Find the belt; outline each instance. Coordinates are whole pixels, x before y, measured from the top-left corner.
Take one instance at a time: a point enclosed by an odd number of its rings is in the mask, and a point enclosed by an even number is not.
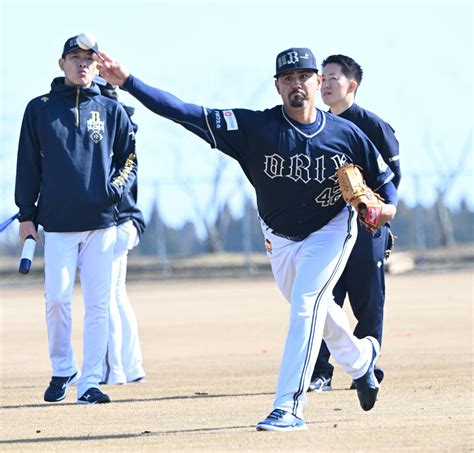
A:
[[[308,234],[304,234],[292,236],[281,234],[273,230],[271,230],[271,233],[276,236],[295,242],[300,242],[307,238],[310,235]]]

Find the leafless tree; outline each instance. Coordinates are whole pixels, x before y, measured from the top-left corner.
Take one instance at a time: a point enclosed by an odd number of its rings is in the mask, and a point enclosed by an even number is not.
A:
[[[450,211],[446,205],[446,199],[451,189],[453,188],[455,180],[462,174],[466,161],[472,150],[472,130],[468,134],[461,152],[455,165],[451,167],[447,166],[448,158],[452,160],[454,154],[451,150],[447,150],[444,146],[429,146],[431,159],[438,174],[439,178],[436,188],[437,197],[436,198],[435,206],[440,228],[442,246],[451,246],[455,245],[455,240],[453,232],[453,228]]]
[[[192,201],[192,205],[194,209],[196,218],[204,225],[207,235],[207,253],[218,253],[223,251],[225,238],[231,218],[231,214],[228,208],[227,201],[223,196],[223,181],[230,163],[229,157],[219,153],[213,171],[213,175],[210,182],[211,186],[211,194],[204,208],[200,208],[202,204],[199,199],[197,192],[189,180],[183,180],[183,187]],[[237,181],[230,191],[237,190],[238,186]],[[233,181],[225,181],[227,185]]]

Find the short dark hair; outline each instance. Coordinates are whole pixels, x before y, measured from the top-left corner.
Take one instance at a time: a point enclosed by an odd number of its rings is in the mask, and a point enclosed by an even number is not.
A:
[[[355,60],[350,57],[340,54],[332,55],[328,57],[323,61],[322,65],[323,69],[327,64],[334,63],[339,64],[343,73],[348,79],[352,79],[356,81],[359,86],[361,82],[363,75],[363,71],[361,67]]]

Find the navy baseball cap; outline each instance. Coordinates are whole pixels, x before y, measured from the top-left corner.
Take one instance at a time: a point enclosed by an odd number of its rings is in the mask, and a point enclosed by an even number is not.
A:
[[[92,36],[94,42],[88,43],[92,45],[83,44],[85,43],[80,44],[78,40],[79,37],[85,35],[83,34],[77,35],[70,38],[65,42],[62,54],[62,58],[64,58],[66,54],[79,49],[82,50],[90,50],[94,52],[94,53],[98,53],[98,45],[96,41],[95,42],[95,37]]]
[[[294,70],[305,69],[313,70],[317,73],[318,71],[315,57],[310,49],[306,48],[290,48],[278,54],[276,60],[276,73],[274,77],[278,78],[282,73]]]

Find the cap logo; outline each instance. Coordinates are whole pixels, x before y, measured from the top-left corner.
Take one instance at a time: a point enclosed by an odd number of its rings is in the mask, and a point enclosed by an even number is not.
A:
[[[290,48],[278,54],[276,60],[276,71],[275,78],[282,73],[290,70],[305,69],[309,69],[317,72],[316,60],[312,53],[310,49],[304,48]]]
[[[70,47],[76,46],[78,45],[77,41],[77,37],[74,37],[69,40],[67,45]]]
[[[278,66],[279,70],[282,66],[289,64],[287,65],[296,64],[300,59],[304,59],[309,60],[310,56],[309,58],[308,52],[302,55],[298,55],[297,51],[292,51],[283,55],[278,58]]]
[[[289,52],[285,54],[280,56],[278,59],[278,67],[280,68],[285,65],[290,64],[294,64],[298,62],[299,61],[298,54],[297,52],[293,51],[294,52]]]

